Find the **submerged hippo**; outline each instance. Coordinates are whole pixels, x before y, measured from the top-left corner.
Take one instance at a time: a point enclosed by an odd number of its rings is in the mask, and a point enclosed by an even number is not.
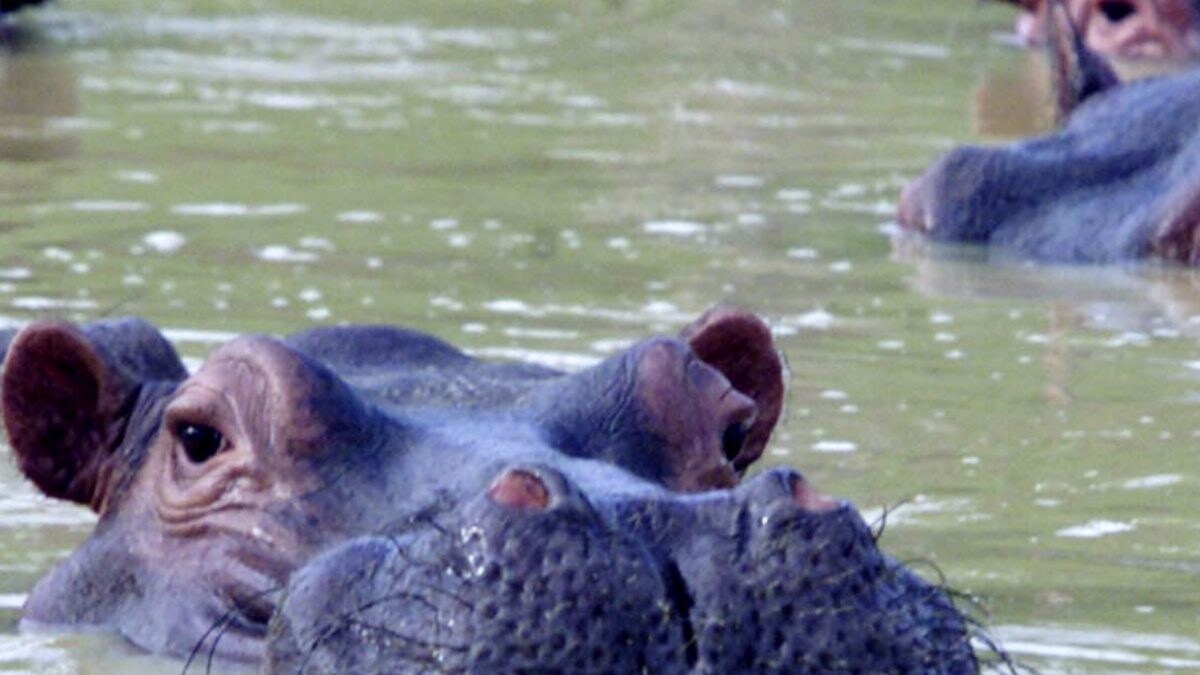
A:
[[[12,13],[29,6],[39,5],[47,0],[0,0],[0,21],[7,14]]]
[[[533,365],[483,363],[428,335],[390,327],[321,328],[286,338],[244,337],[222,346],[190,377],[159,331],[139,320],[104,321],[81,328],[54,321],[36,322],[11,339],[0,386],[5,426],[20,470],[47,495],[88,505],[100,515],[93,535],[34,586],[24,609],[26,623],[104,628],[151,652],[261,663],[271,672],[976,672],[968,623],[943,593],[879,552],[870,530],[849,506],[818,494],[793,472],[769,472],[739,485],[742,473],[761,455],[783,404],[783,369],[766,325],[749,313],[718,307],[673,338],[645,339],[586,371],[568,375]]]
[[[1087,45],[1098,53],[1121,57],[1184,59],[1200,55],[1200,0],[1063,0]],[[1028,44],[1043,44],[1051,29],[1051,6],[1059,0],[999,0],[1020,7],[1020,14],[1016,22],[1016,32],[1019,39]]]
[[[897,213],[901,226],[924,233],[936,241],[989,245],[997,254],[1051,262],[1102,263],[1149,258],[1192,264],[1200,263],[1200,97],[1200,70],[1122,84],[1104,59],[1086,47],[1068,21],[1052,49],[1059,113],[1066,123],[1052,135],[1000,147],[963,146],[948,153],[905,189]]]

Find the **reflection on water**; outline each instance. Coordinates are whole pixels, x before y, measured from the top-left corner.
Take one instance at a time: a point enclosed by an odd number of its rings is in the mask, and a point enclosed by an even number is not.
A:
[[[1057,125],[1048,54],[1041,49],[1023,51],[1021,57],[984,73],[972,92],[971,108],[974,133],[989,139],[1018,139],[1050,132]],[[1148,60],[1120,60],[1112,62],[1119,77],[1125,81],[1161,75],[1187,67],[1187,63],[1159,62]]]
[[[716,301],[740,302],[766,315],[790,364],[792,392],[768,459],[798,467],[823,490],[851,497],[871,520],[890,510],[885,544],[902,559],[934,560],[952,585],[982,597],[1012,653],[1045,672],[1160,672],[1193,670],[1200,623],[1200,460],[1192,450],[1200,433],[1200,299],[1193,274],[1157,269],[1071,269],[988,262],[976,251],[934,251],[880,233],[903,183],[955,142],[1028,133],[1042,126],[1044,78],[1038,58],[996,44],[991,32],[1009,24],[1007,9],[950,0],[886,4],[868,0],[792,0],[755,6],[722,2],[481,3],[453,0],[342,6],[311,2],[97,0],[49,7],[25,21],[41,40],[0,57],[0,326],[52,314],[80,320],[135,313],[162,325],[193,368],[216,344],[243,332],[283,333],[336,322],[399,322],[437,333],[479,356],[529,360],[571,370],[586,367],[644,334],[673,332]],[[180,666],[131,654],[101,637],[18,633],[16,609],[40,573],[84,538],[95,519],[80,509],[43,500],[0,457],[0,671],[117,672]]]
[[[72,133],[72,121],[80,112],[76,73],[63,54],[34,29],[26,27],[12,29],[0,44],[0,160],[21,162],[63,159],[78,152],[78,140]]]
[[[27,203],[29,195],[43,191],[48,176],[35,163],[71,158],[79,152],[79,142],[74,123],[80,111],[76,73],[64,55],[35,28],[24,25],[9,26],[0,22],[0,162],[32,165],[26,170],[0,173],[0,205]],[[0,231],[16,226],[8,219],[0,216]]]
[[[1044,626],[1037,627],[999,626],[995,630],[996,635],[1013,654],[1024,657],[1046,657],[1078,663],[1084,668],[1147,666],[1168,671],[1193,672],[1200,668],[1200,641],[1171,635],[1139,634],[1121,633],[1103,629],[1083,630]],[[1059,672],[1056,668],[1043,672]]]

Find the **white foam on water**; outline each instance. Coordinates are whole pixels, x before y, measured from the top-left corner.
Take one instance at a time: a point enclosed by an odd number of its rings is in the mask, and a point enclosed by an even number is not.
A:
[[[643,224],[643,229],[646,233],[663,235],[687,237],[688,236],[694,236],[705,233],[708,229],[707,225],[697,222],[681,220],[662,220],[658,221],[650,221]]]
[[[851,441],[839,440],[819,440],[810,447],[814,452],[827,453],[849,453],[858,450],[858,444]]]
[[[78,311],[93,310],[99,307],[95,301],[83,299],[65,299],[36,296],[25,296],[12,299],[11,305],[15,308],[38,311],[71,310]]]
[[[714,180],[715,186],[725,188],[739,188],[743,189],[756,188],[763,186],[766,180],[761,176],[749,174],[723,174],[717,176]]]
[[[117,213],[130,213],[147,211],[150,207],[148,203],[137,201],[99,200],[79,200],[71,203],[71,208],[76,211],[102,213],[106,212]]]
[[[294,263],[309,262],[314,262],[319,259],[319,255],[312,251],[299,251],[285,245],[268,245],[255,251],[255,256],[261,260],[268,262]]]
[[[1125,523],[1101,519],[1096,519],[1083,524],[1060,529],[1056,532],[1056,536],[1067,538],[1098,538],[1114,534],[1129,532],[1135,530],[1135,525],[1131,523]]]
[[[1126,490],[1156,489],[1180,483],[1184,480],[1183,476],[1176,474],[1156,474],[1128,480],[1121,485]]]
[[[145,235],[142,240],[145,246],[159,253],[174,253],[183,247],[187,241],[183,235],[177,232],[171,231],[154,231]]]
[[[178,215],[209,217],[256,217],[293,215],[306,212],[308,207],[302,204],[292,203],[284,203],[255,205],[239,203],[214,202],[210,203],[193,203],[173,205],[170,210]]]
[[[1078,666],[1080,662],[1117,665],[1147,665],[1185,672],[1197,672],[1200,668],[1200,643],[1189,637],[1162,634],[1128,633],[1104,629],[1073,628],[1054,626],[1014,626],[1002,625],[990,628],[989,632],[998,639],[1006,651],[1014,655],[1062,659]]]

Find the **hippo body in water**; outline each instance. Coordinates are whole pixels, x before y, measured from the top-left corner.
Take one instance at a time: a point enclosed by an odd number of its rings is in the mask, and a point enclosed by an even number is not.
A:
[[[782,406],[783,370],[766,325],[746,312],[718,307],[674,337],[644,340],[585,371],[569,375],[533,365],[483,363],[428,335],[390,327],[323,328],[286,338],[242,337],[219,348],[190,377],[158,330],[138,320],[105,321],[80,328],[60,322],[37,322],[11,338],[0,383],[5,425],[18,466],[48,496],[87,504],[100,515],[93,535],[34,586],[25,605],[25,622],[109,629],[150,652],[263,664],[270,672],[976,672],[968,624],[944,594],[880,552],[870,531],[849,505],[821,496],[795,472],[775,470],[741,483],[742,474],[762,452]]]
[[[1083,43],[1081,36],[1066,21],[1051,52],[1059,113],[1065,121],[1061,129],[1050,135],[999,147],[961,146],[946,154],[904,190],[897,214],[902,227],[924,233],[934,241],[986,245],[998,256],[1064,263],[1106,263],[1155,258],[1192,265],[1200,264],[1200,90],[1200,70],[1121,84],[1107,62]]]

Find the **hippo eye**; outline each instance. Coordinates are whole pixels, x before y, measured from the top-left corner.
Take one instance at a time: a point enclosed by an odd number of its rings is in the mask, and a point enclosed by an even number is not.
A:
[[[749,429],[749,425],[744,422],[738,422],[728,426],[725,430],[722,437],[722,451],[726,458],[731,461],[737,457],[742,451]]]
[[[221,433],[212,427],[202,424],[182,423],[175,427],[174,433],[187,456],[190,461],[197,464],[203,463],[217,454],[223,449],[225,441]]]

